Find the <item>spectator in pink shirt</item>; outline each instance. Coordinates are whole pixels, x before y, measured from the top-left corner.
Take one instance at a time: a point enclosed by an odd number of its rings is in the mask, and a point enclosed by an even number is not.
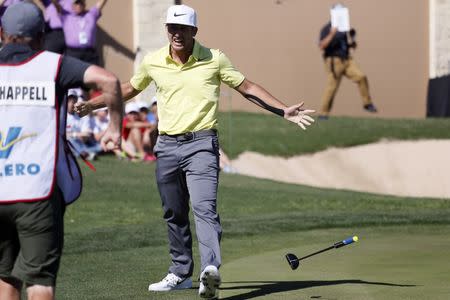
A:
[[[101,11],[108,0],[99,0],[96,5],[87,10],[85,0],[72,0],[72,9],[70,12],[62,6],[58,0],[51,0],[61,17],[63,31],[64,31],[66,47],[66,54],[87,62],[98,65],[99,63],[99,57],[96,50],[96,42],[97,22],[101,15]]]

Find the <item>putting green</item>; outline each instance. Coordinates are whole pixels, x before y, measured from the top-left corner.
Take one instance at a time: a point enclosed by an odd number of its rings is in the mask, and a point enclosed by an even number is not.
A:
[[[409,227],[381,227],[377,228],[317,230],[308,232],[288,233],[272,237],[275,244],[272,248],[278,245],[279,249],[266,252],[255,251],[254,255],[226,262],[221,269],[223,283],[220,292],[220,299],[377,299],[450,299],[450,226],[411,226]],[[295,271],[291,270],[284,256],[288,251],[300,257],[330,246],[335,242],[353,235],[359,235],[359,242],[338,249],[334,249],[302,261],[299,268]],[[266,237],[266,241],[271,241],[271,237]],[[288,240],[287,244],[282,242]]]

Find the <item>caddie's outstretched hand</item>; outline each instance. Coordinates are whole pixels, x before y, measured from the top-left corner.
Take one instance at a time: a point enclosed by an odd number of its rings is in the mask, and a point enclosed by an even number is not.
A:
[[[284,110],[284,118],[292,122],[297,124],[299,126],[304,130],[306,130],[306,126],[307,126],[311,125],[314,121],[314,119],[309,115],[315,112],[315,110],[305,109],[303,108],[304,102],[300,103],[289,107]]]
[[[90,102],[88,101],[79,101],[81,102],[77,102],[74,106],[74,109],[75,113],[79,115],[79,117],[83,117],[87,115],[94,110]]]

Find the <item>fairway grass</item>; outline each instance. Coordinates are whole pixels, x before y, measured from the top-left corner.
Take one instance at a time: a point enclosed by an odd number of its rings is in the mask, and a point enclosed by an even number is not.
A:
[[[449,299],[450,265],[450,200],[385,196],[288,184],[237,175],[220,174],[218,209],[223,224],[222,256],[223,264],[221,270],[224,283],[219,293],[222,299]],[[117,160],[113,157],[102,157],[95,163],[96,173],[83,166],[84,190],[81,198],[67,209],[65,217],[65,246],[56,291],[56,299],[125,299],[198,299],[196,278],[200,273],[197,242],[194,238],[194,289],[170,293],[147,292],[148,283],[158,281],[166,275],[170,261],[167,244],[167,234],[155,180],[155,164],[132,163]],[[242,128],[238,137],[223,131],[222,141],[225,146],[231,140],[233,156],[247,149],[267,154],[293,155],[325,149],[329,145],[343,147],[377,140],[381,138],[450,138],[449,124],[439,120],[370,120],[343,118],[333,118],[303,133],[280,118],[250,114],[233,114],[233,118]],[[310,258],[296,272],[290,269],[284,257],[287,251],[302,256],[326,247],[351,235],[359,235],[360,242]]]
[[[222,267],[223,282],[220,293],[220,299],[376,299],[449,299],[450,291],[450,259],[450,226],[424,226],[426,227],[410,226],[407,227],[356,228],[309,231],[286,234],[281,237],[267,237],[267,242],[275,243],[279,246],[296,244],[297,245],[264,252],[230,261]],[[360,237],[360,242],[338,249],[334,249],[302,261],[299,268],[295,271],[291,270],[284,256],[289,252],[301,257],[329,246],[338,241],[357,233]]]
[[[449,271],[450,243],[450,226],[419,226],[331,229],[294,232],[283,234],[260,235],[249,238],[228,239],[223,242],[224,262],[221,271],[223,283],[219,293],[220,299],[404,299],[447,299],[450,294],[450,275]],[[146,247],[121,251],[105,251],[65,256],[61,275],[59,299],[196,299],[198,283],[194,282],[194,289],[167,293],[147,292],[147,286],[152,281],[159,280],[169,263],[166,253],[166,247]],[[303,261],[296,271],[291,270],[284,256],[288,252],[303,256],[329,246],[335,242],[353,234],[359,234],[360,242],[338,249],[334,249]]]
[[[442,267],[448,266],[449,248],[450,200],[391,197],[344,191],[321,189],[257,179],[243,176],[222,174],[220,182],[218,203],[224,230],[222,243],[223,261],[222,271],[224,283],[220,298],[241,299],[311,299],[306,296],[327,295],[328,299],[379,299],[390,299],[393,291],[406,299],[419,299],[425,292],[437,299],[446,291],[448,278]],[[97,164],[97,173],[85,172],[85,191],[82,199],[67,209],[65,246],[57,289],[57,299],[196,299],[197,289],[172,293],[152,293],[147,291],[148,284],[164,277],[170,262],[167,246],[166,228],[162,216],[161,205],[154,181],[154,165],[132,164],[104,156]],[[360,242],[310,259],[297,271],[291,271],[283,255],[288,251],[302,255],[324,248],[339,240],[356,234],[360,236]],[[194,280],[199,272],[198,243],[194,240],[195,269]],[[364,283],[375,282],[423,286],[414,288]],[[310,283],[306,287],[303,281],[327,281],[331,284]],[[391,277],[402,272],[410,277]],[[382,264],[389,264],[384,270]]]

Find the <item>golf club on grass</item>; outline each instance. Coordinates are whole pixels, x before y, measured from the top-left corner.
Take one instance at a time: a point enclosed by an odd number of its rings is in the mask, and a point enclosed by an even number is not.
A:
[[[300,260],[303,260],[307,258],[321,253],[335,248],[336,249],[350,244],[358,241],[358,236],[354,236],[338,242],[331,246],[303,257],[299,258],[295,255],[291,253],[286,254],[286,258],[292,270],[296,270],[298,268]]]

